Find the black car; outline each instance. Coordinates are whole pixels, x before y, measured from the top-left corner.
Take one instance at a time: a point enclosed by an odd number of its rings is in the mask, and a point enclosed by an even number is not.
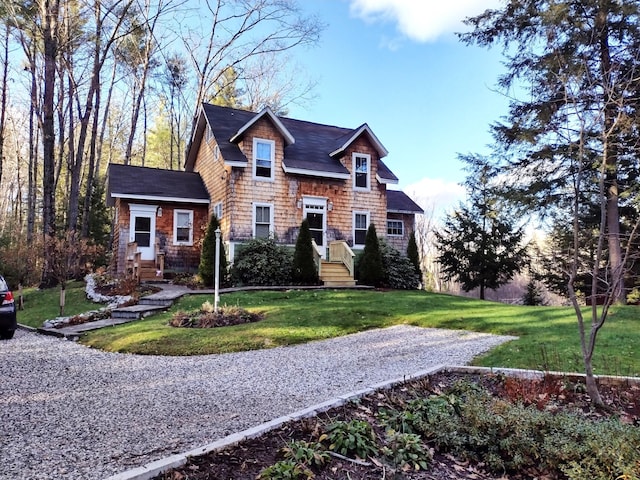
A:
[[[8,340],[12,338],[17,327],[16,308],[16,304],[12,293],[3,277],[0,275],[0,339]]]

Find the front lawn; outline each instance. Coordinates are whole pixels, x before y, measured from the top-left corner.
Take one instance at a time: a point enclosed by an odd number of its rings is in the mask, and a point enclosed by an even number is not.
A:
[[[582,371],[577,325],[573,309],[558,307],[523,307],[418,291],[389,291],[319,290],[315,291],[247,292],[222,295],[221,304],[238,305],[251,311],[265,312],[267,318],[261,322],[221,328],[205,329],[174,328],[167,325],[174,311],[198,309],[205,300],[213,301],[212,296],[196,295],[185,297],[167,313],[134,322],[89,333],[80,340],[87,345],[110,351],[165,355],[193,355],[232,352],[294,344],[335,337],[369,329],[402,324],[439,328],[462,329],[521,337],[497,348],[475,361],[477,365],[569,371]],[[640,324],[637,320],[638,307],[615,307],[599,338],[599,346],[594,362],[596,373],[639,376],[640,369]]]
[[[60,291],[59,287],[40,290],[36,288],[28,288],[24,289],[24,310],[18,312],[17,317],[19,323],[36,328],[41,327],[44,321],[49,319],[53,319],[59,316],[59,305]],[[85,283],[81,281],[68,282],[66,289],[64,315],[69,316],[74,315],[101,308],[103,305],[92,302],[86,298]],[[14,293],[17,301],[17,289]]]

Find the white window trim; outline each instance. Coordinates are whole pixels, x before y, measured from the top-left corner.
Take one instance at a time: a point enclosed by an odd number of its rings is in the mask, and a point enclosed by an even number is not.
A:
[[[264,203],[252,202],[252,234],[254,239],[257,238],[256,233],[256,207],[269,207],[270,216],[269,221],[270,225],[269,226],[269,237],[272,237],[274,233],[274,204],[270,203]]]
[[[217,219],[220,220],[222,219],[223,213],[223,204],[222,202],[218,202],[214,205],[213,210],[213,212]]]
[[[352,161],[353,183],[353,189],[356,191],[371,191],[371,155],[362,153],[354,152],[352,155]],[[360,187],[356,186],[356,159],[357,157],[367,158],[367,187]]]
[[[404,237],[404,231],[405,233],[404,225],[404,221],[399,219],[387,219],[387,235],[391,237]],[[396,222],[400,224],[402,233],[400,234],[393,234],[389,233],[389,222]]]
[[[194,221],[193,223],[194,214],[193,210],[187,210],[175,209],[173,215],[173,245],[180,246],[193,246],[193,241]],[[177,241],[178,219],[178,214],[189,214],[189,241]]]
[[[260,181],[275,181],[275,141],[271,140],[254,137],[253,140],[253,179]],[[270,144],[271,162],[271,173],[270,177],[257,176],[257,157],[256,159],[257,151],[257,143],[265,143]]]
[[[364,243],[362,244],[356,244],[356,215],[366,215],[366,230],[368,230],[370,223],[370,212],[366,211],[354,211],[352,218],[352,228],[353,242],[353,246],[356,248],[360,247],[364,247]],[[360,230],[362,229],[357,229]]]

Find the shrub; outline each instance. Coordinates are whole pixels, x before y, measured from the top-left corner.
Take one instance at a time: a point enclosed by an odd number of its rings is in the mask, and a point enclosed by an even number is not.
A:
[[[374,224],[370,223],[365,239],[365,245],[363,253],[359,260],[358,269],[358,279],[360,284],[381,287],[384,279],[384,270],[382,257],[379,242]]]
[[[377,444],[375,432],[370,424],[361,420],[352,420],[348,422],[338,421],[328,426],[327,433],[321,436],[320,440],[328,439],[330,443],[329,449],[337,452],[343,455],[352,455],[354,454],[363,459],[368,457],[377,453]]]
[[[240,248],[235,260],[232,271],[233,273],[234,283],[241,285],[290,285],[292,281],[292,255],[286,248],[278,245],[274,239],[255,239],[249,241]]]
[[[186,312],[180,311],[175,313],[168,324],[173,327],[192,328],[210,328],[236,325],[260,321],[264,319],[264,314],[251,312],[237,306],[223,306],[219,307],[218,312],[214,312],[214,305],[207,301],[203,303],[200,310],[195,312]]]
[[[420,257],[415,235],[415,232],[412,231],[409,237],[407,248],[406,255],[409,260],[414,267],[415,271],[418,276],[419,280],[422,281],[422,273],[420,263]]]
[[[315,442],[308,442],[301,440],[297,441],[289,441],[281,450],[282,455],[286,460],[290,460],[303,465],[321,467],[330,461],[330,457],[328,453],[323,447],[321,443]]]
[[[292,275],[293,283],[303,285],[315,285],[319,283],[318,271],[314,259],[314,251],[311,234],[309,228],[308,222],[305,218],[301,225],[295,248],[293,259],[293,264]]]
[[[383,283],[386,287],[394,289],[402,289],[409,290],[418,288],[420,280],[410,260],[393,247],[389,245],[383,240],[380,240],[380,249],[384,273],[384,278]]]
[[[304,466],[290,460],[282,460],[262,470],[256,479],[261,480],[287,480],[310,479],[314,476],[310,470]]]
[[[456,385],[439,396],[409,404],[415,418],[412,425],[427,442],[433,443],[441,453],[450,452],[461,459],[484,463],[489,470],[499,473],[522,473],[528,470],[546,473],[557,476],[563,473],[570,479],[612,479],[617,478],[640,479],[640,429],[622,424],[617,419],[596,421],[590,421],[571,414],[540,411],[534,406],[526,406],[492,398],[485,390],[467,385]]]
[[[214,273],[215,267],[215,259],[216,241],[215,232],[219,227],[219,222],[216,216],[212,215],[206,230],[205,236],[203,240],[198,273],[205,286],[213,286],[215,281]],[[219,254],[220,258],[219,265],[219,285],[224,286],[228,285],[228,267],[224,243],[220,240],[220,249]]]
[[[389,431],[387,435],[387,446],[382,449],[382,453],[387,457],[396,468],[403,469],[407,467],[415,470],[428,469],[428,464],[432,457],[430,451],[425,448],[418,434],[406,433],[401,433],[393,431]]]

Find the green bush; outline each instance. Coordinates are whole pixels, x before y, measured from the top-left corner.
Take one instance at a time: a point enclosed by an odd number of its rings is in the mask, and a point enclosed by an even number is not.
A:
[[[278,245],[274,239],[254,239],[239,247],[232,271],[233,280],[236,285],[290,285],[292,281],[292,256],[290,251],[285,247]]]
[[[330,443],[329,449],[343,455],[356,455],[360,458],[365,459],[372,455],[378,454],[377,439],[374,430],[370,424],[361,420],[352,420],[348,422],[338,421],[332,424],[327,427],[327,433],[320,437],[321,441],[327,439]]]
[[[420,257],[418,248],[416,240],[415,232],[412,231],[409,237],[406,254],[407,257],[413,266],[418,277],[421,282],[422,280],[422,272],[420,264]]]
[[[321,443],[315,442],[307,442],[303,440],[295,441],[296,440],[287,442],[285,446],[280,450],[284,458],[306,466],[313,466],[320,467],[330,462],[330,455],[324,448]]]
[[[404,469],[408,467],[416,471],[421,469],[426,470],[431,459],[431,454],[429,450],[425,448],[419,435],[408,433],[402,433],[393,431],[389,431],[387,435],[387,445],[382,449],[382,453],[387,457],[396,468]]]
[[[440,396],[409,403],[408,410],[412,413],[411,428],[419,433],[425,442],[431,443],[441,452],[449,452],[461,459],[484,463],[489,470],[498,473],[521,473],[528,470],[547,472],[557,476],[563,473],[570,479],[595,479],[599,480],[623,478],[630,480],[637,480],[640,476],[640,428],[622,424],[616,419],[593,422],[569,413],[553,413],[495,399],[487,392],[476,387],[457,385]],[[387,414],[388,422],[397,421],[401,417]]]
[[[309,469],[302,465],[290,460],[282,460],[262,470],[256,479],[261,480],[288,480],[311,479],[314,475]]]
[[[415,268],[409,258],[404,256],[397,250],[388,244],[384,240],[380,240],[380,246],[384,275],[383,285],[389,288],[410,290],[419,288],[420,276],[416,273]]]
[[[312,237],[309,228],[308,222],[305,218],[301,225],[295,248],[293,259],[293,266],[292,273],[293,283],[301,285],[315,285],[319,283],[318,269],[314,260],[314,250],[312,242]]]
[[[358,262],[358,280],[360,284],[378,287],[382,286],[384,279],[384,270],[381,252],[379,242],[374,224],[371,223],[366,233],[364,250]]]
[[[216,242],[215,231],[219,226],[219,222],[216,216],[212,215],[206,231],[202,246],[201,255],[198,272],[201,279],[205,286],[213,286],[215,279],[214,275],[215,265],[215,256]],[[221,239],[219,255],[220,256],[219,269],[219,283],[221,287],[228,285],[228,267],[224,244]]]

